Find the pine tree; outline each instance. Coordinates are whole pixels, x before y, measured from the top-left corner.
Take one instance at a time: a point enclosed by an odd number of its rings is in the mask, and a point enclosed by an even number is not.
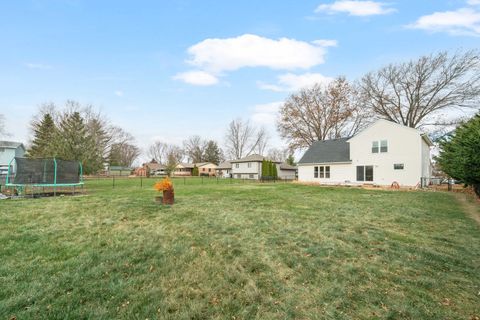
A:
[[[286,163],[293,166],[295,165],[295,160],[293,155],[291,153],[286,160]]]
[[[222,156],[222,152],[218,145],[215,141],[212,140],[208,141],[208,142],[204,152],[203,161],[213,163],[217,165],[221,162]]]
[[[275,162],[272,162],[272,176],[274,180],[275,178],[275,181],[278,177],[277,167]]]
[[[452,178],[460,180],[467,185],[471,185],[478,196],[480,197],[480,112],[471,119],[457,128],[454,132],[446,138],[440,141],[440,153],[437,160],[442,170]]]
[[[32,126],[34,132],[34,136],[31,147],[28,151],[28,156],[32,158],[47,158],[56,156],[56,149],[55,142],[57,138],[58,131],[56,126],[51,115],[46,113],[40,122],[34,122]]]
[[[197,166],[195,164],[192,170],[192,176],[199,176],[199,170]]]
[[[266,160],[264,159],[263,158],[261,171],[262,173],[262,179],[266,179],[268,174],[268,164]]]

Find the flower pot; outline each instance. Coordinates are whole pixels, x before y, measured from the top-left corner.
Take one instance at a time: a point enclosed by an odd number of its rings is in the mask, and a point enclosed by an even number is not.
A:
[[[173,205],[174,203],[174,191],[172,190],[164,190],[163,193],[163,204],[168,205]]]
[[[161,204],[163,203],[163,196],[155,196],[154,201],[156,202],[154,203]]]

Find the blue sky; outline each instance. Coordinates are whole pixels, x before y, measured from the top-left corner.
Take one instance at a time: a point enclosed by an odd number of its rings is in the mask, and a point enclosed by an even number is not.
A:
[[[77,0],[53,1],[1,1],[0,6],[0,113],[5,115],[11,139],[28,142],[28,123],[40,104],[50,102],[61,104],[68,99],[94,105],[116,124],[123,127],[135,136],[139,145],[144,148],[156,139],[178,144],[189,135],[197,134],[223,142],[224,131],[229,121],[240,116],[270,129],[272,145],[279,147],[282,143],[276,134],[273,123],[278,105],[293,91],[304,85],[342,75],[353,80],[368,72],[391,62],[399,62],[437,51],[478,48],[480,43],[480,0],[362,1],[179,1],[83,1]]]

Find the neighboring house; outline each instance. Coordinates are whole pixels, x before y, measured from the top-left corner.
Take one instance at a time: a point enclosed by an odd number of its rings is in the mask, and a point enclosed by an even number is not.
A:
[[[14,157],[24,157],[26,150],[23,144],[18,142],[6,141],[0,141],[0,175],[6,175],[8,171],[9,164]],[[15,163],[13,163],[12,171],[15,172]]]
[[[209,162],[205,162],[203,163],[198,163],[196,164],[199,170],[199,175],[202,176],[216,176],[216,171],[217,165],[214,164]]]
[[[232,166],[231,162],[230,161],[226,161],[219,164],[216,169],[216,175],[219,177],[227,178],[231,178]]]
[[[264,156],[258,154],[254,154],[237,160],[230,160],[231,166],[232,164],[231,173],[233,178],[244,179],[261,179],[262,165],[263,160],[268,160],[272,161],[276,164],[277,168],[277,172],[278,178],[283,179],[295,179],[296,173],[297,168],[289,165],[285,163],[281,163],[280,161],[274,161]]]
[[[107,172],[109,176],[128,176],[132,174],[133,168],[121,166],[110,166]]]
[[[167,174],[166,171],[166,166],[163,165],[153,160],[152,161],[148,163],[144,163],[141,167],[135,169],[134,174],[137,176],[147,176],[147,172],[148,172],[150,176],[162,176]]]
[[[306,152],[298,164],[298,180],[305,182],[315,182],[325,184],[372,184],[389,186],[395,182],[402,186],[415,186],[420,183],[422,177],[431,177],[430,148],[433,144],[427,135],[423,134],[418,130],[385,120],[378,120],[353,137],[315,142]]]
[[[214,176],[216,175],[216,171],[214,170],[218,167],[214,164],[209,162],[203,162],[199,163],[182,163],[178,164],[173,174],[176,176],[192,176],[192,174],[194,166],[198,166],[197,167],[199,171],[199,175],[208,176]]]

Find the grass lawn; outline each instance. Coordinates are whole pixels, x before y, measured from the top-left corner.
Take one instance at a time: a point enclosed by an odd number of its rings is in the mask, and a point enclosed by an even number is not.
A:
[[[480,228],[462,209],[456,199],[448,193],[371,191],[351,188],[324,188],[291,184],[216,183],[212,180],[183,185],[182,180],[176,180],[176,204],[172,207],[162,207],[153,203],[153,178],[141,190],[138,180],[118,180],[113,190],[111,181],[92,181],[87,183],[88,196],[0,201],[0,319],[123,319],[467,319],[480,318]]]

